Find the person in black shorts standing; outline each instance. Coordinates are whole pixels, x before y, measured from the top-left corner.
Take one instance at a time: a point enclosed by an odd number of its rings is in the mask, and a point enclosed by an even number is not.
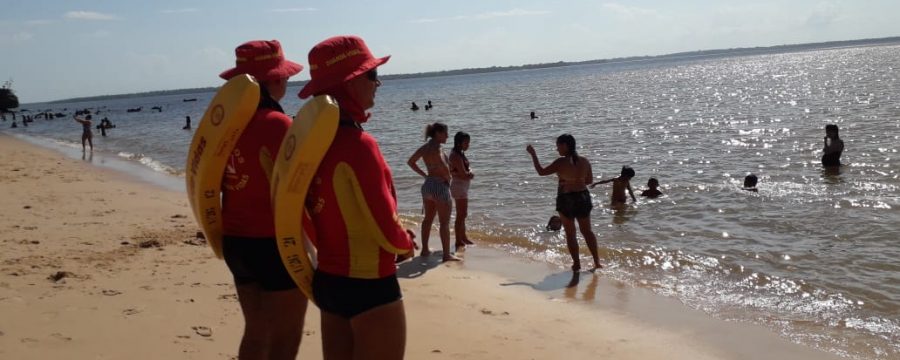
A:
[[[584,157],[577,154],[575,138],[569,134],[563,134],[557,138],[556,145],[560,156],[547,167],[542,167],[532,146],[528,145],[525,150],[530,154],[535,169],[540,176],[557,174],[559,180],[556,202],[556,209],[560,215],[565,233],[568,249],[573,260],[572,270],[577,271],[581,270],[579,255],[579,247],[576,239],[575,228],[576,221],[592,255],[595,267],[592,271],[603,267],[599,261],[596,237],[591,228],[590,213],[593,207],[590,194],[586,186],[594,180],[590,162]]]

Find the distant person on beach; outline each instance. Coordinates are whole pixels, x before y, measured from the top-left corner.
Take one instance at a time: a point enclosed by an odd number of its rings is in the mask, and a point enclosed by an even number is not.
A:
[[[559,231],[562,227],[562,221],[560,217],[556,215],[552,215],[554,216],[551,216],[545,228],[547,232],[548,231]]]
[[[757,176],[753,174],[750,174],[745,177],[743,185],[743,190],[754,192],[758,192],[757,186],[758,180]]]
[[[630,166],[623,166],[619,177],[613,178],[596,182],[590,185],[591,189],[597,185],[612,182],[613,184],[613,189],[611,195],[611,205],[615,206],[619,205],[623,205],[627,203],[626,190],[629,193],[633,201],[636,202],[636,199],[634,195],[633,190],[630,184],[630,180],[635,176],[635,172]]]
[[[844,149],[844,144],[839,135],[839,129],[837,125],[829,124],[825,127],[826,134],[824,141],[823,154],[821,160],[823,167],[837,167],[841,165],[840,158]]]
[[[419,106],[414,102],[412,102],[412,104],[410,108],[411,110],[415,111],[419,110]]]
[[[659,186],[659,181],[655,178],[651,177],[648,181],[647,185],[648,189],[643,191],[641,194],[642,197],[656,198],[662,195],[661,191],[658,190]]]
[[[15,120],[13,120],[10,127],[13,128],[17,128],[18,126]]]
[[[425,137],[427,142],[415,151],[407,163],[410,168],[425,179],[421,188],[424,210],[424,216],[421,226],[422,247],[421,256],[428,256],[432,253],[428,245],[432,223],[437,213],[439,222],[439,234],[441,239],[443,254],[443,261],[460,261],[450,252],[449,233],[449,223],[452,207],[450,189],[451,175],[447,157],[443,150],[441,144],[445,143],[448,137],[448,126],[440,122],[426,126]],[[420,158],[424,161],[427,173],[420,168],[417,163]]]
[[[185,126],[181,129],[186,130],[190,130],[191,128],[191,120],[190,116],[186,116],[185,122],[186,120]]]
[[[91,127],[92,123],[91,119],[91,115],[86,115],[83,119],[79,119],[78,115],[73,115],[74,120],[82,125],[83,129],[82,138],[82,143],[83,151],[85,151],[85,142],[88,142],[90,144],[91,152],[93,149],[92,140],[92,136],[93,136]]]
[[[110,129],[114,127],[110,121],[109,122],[108,118],[104,117],[101,121],[98,127],[101,131],[101,136],[106,137],[107,135],[105,130]]]
[[[354,36],[335,36],[314,46],[308,55],[312,78],[299,93],[299,98],[328,94],[338,102],[340,110],[340,123],[332,143],[317,170],[307,198],[319,204],[311,214],[315,227],[324,230],[318,233],[317,248],[318,263],[312,283],[315,300],[321,311],[321,323],[323,356],[324,360],[367,359],[398,360],[404,358],[406,339],[406,322],[401,290],[397,279],[395,261],[414,256],[414,235],[400,224],[391,172],[373,136],[363,130],[362,125],[371,119],[367,110],[374,106],[376,92],[381,83],[378,78],[377,67],[387,62],[389,57],[375,58],[361,38]],[[355,215],[345,219],[347,201],[353,202],[350,211],[362,214],[369,221],[362,221]],[[358,191],[355,195],[347,191],[338,192],[336,186],[349,183]],[[334,54],[358,54],[341,58]]]
[[[470,183],[474,176],[471,170],[469,161],[465,152],[468,150],[470,142],[470,134],[460,131],[455,134],[454,139],[454,145],[449,157],[449,161],[451,177],[450,187],[451,197],[455,200],[456,210],[456,217],[454,226],[455,244],[457,250],[473,243],[467,238],[465,221],[467,217],[468,203],[468,194]]]
[[[538,117],[533,110],[531,113],[530,111],[530,119],[534,120],[535,119],[539,118]]]
[[[597,246],[597,239],[591,228],[590,213],[593,207],[590,194],[586,186],[593,180],[592,168],[588,159],[577,154],[575,138],[569,134],[563,134],[557,138],[556,145],[560,157],[555,160],[547,167],[542,167],[532,145],[527,145],[526,150],[531,156],[534,168],[540,176],[558,174],[558,184],[556,202],[556,208],[562,221],[568,249],[573,260],[572,270],[577,272],[581,269],[578,244],[576,239],[575,228],[576,220],[593,258],[595,270],[604,267],[600,264]]]
[[[241,44],[235,50],[236,66],[223,72],[219,76],[226,81],[244,73],[253,76],[260,85],[260,99],[255,113],[236,143],[222,180],[222,219],[224,234],[222,246],[225,261],[233,276],[245,324],[238,355],[238,359],[294,359],[299,348],[307,305],[307,299],[297,286],[283,264],[277,246],[270,192],[271,158],[277,155],[283,138],[292,122],[278,102],[286,95],[288,78],[299,73],[304,67],[284,58],[280,43],[276,40],[256,40]]]

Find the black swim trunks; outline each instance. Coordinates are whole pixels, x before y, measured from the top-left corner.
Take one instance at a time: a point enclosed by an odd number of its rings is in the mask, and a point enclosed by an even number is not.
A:
[[[589,215],[593,207],[590,194],[588,190],[584,190],[582,191],[558,194],[556,200],[556,210],[562,215],[569,218],[582,218]]]
[[[242,285],[257,283],[265,291],[280,291],[298,288],[297,286],[284,266],[278,250],[275,238],[254,238],[225,236],[223,240],[223,254],[227,265],[233,275],[235,284]]]
[[[398,280],[395,274],[379,279],[360,279],[328,274],[317,270],[314,275],[312,283],[313,293],[316,304],[323,311],[341,316],[346,319],[350,319],[360,314],[379,306],[391,303],[402,298]]]
[[[841,166],[840,158],[841,154],[841,153],[837,152],[839,153],[825,154],[823,155],[821,159],[822,165],[826,167]]]

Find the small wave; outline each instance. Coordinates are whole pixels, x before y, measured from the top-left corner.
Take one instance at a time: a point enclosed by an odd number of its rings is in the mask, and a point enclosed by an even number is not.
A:
[[[128,152],[119,152],[117,155],[122,158],[132,161],[135,161],[153,170],[154,171],[171,175],[179,175],[183,173],[177,169],[170,166],[164,164],[150,157],[146,156],[142,154],[136,154]]]

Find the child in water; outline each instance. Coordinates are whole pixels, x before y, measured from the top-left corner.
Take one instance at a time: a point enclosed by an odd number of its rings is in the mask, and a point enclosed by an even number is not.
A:
[[[613,184],[613,190],[611,196],[611,205],[617,205],[624,204],[628,201],[625,193],[626,189],[635,203],[636,199],[633,193],[633,190],[630,185],[630,180],[635,176],[635,172],[630,166],[623,166],[619,177],[614,178],[597,182],[590,185],[590,188],[593,188],[597,185],[612,182]]]
[[[548,231],[558,231],[560,230],[562,226],[562,222],[560,217],[556,215],[553,215],[549,220],[545,228],[547,232]]]
[[[656,178],[651,177],[648,181],[647,185],[649,189],[645,190],[641,193],[641,197],[656,198],[663,194],[658,190],[659,184]]]
[[[750,174],[745,177],[743,186],[743,190],[755,192],[758,192],[758,189],[756,188],[758,180],[757,176],[753,174]]]

